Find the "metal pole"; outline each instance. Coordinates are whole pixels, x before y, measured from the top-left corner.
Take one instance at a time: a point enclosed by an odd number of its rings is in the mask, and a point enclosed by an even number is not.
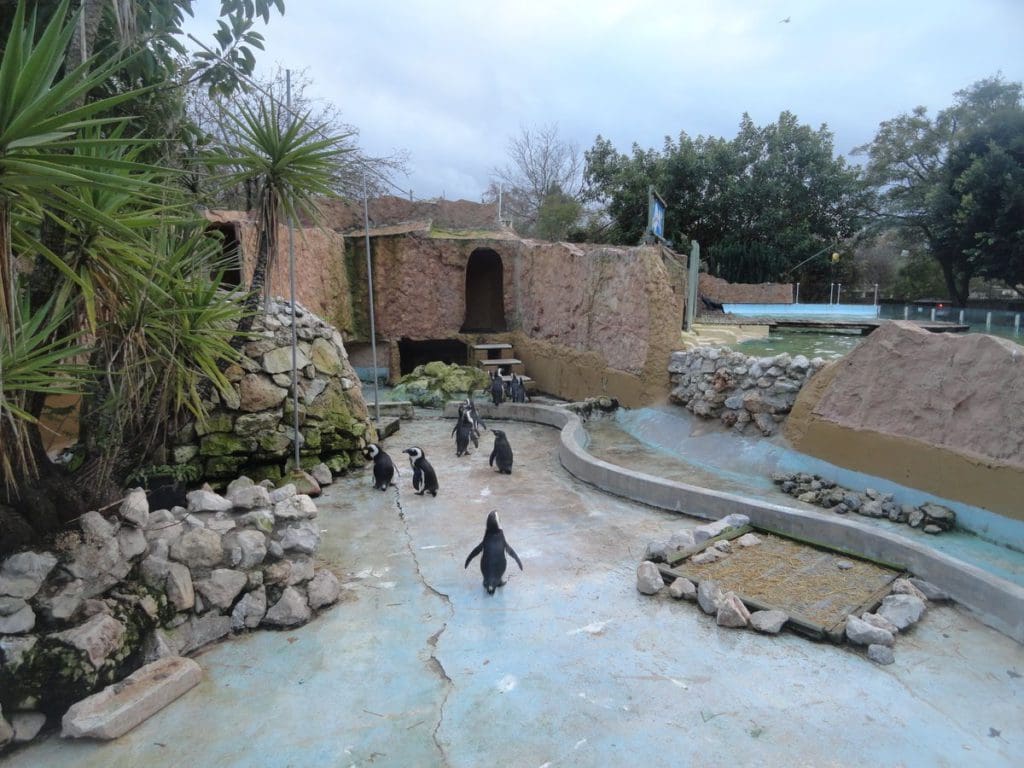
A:
[[[794,303],[799,305],[799,297],[800,283],[796,281],[795,286],[795,299]]]
[[[904,320],[908,320],[909,316],[909,306],[905,305],[903,314],[903,318]]]
[[[292,364],[291,368],[293,407],[293,439],[295,470],[301,470],[298,394],[297,359],[297,332],[295,262],[292,221],[287,221],[288,229],[289,267],[290,302],[291,306],[291,326],[292,330],[291,349]],[[286,102],[290,113],[291,97],[290,70],[286,70]]]
[[[992,312],[990,311],[986,313],[986,331],[990,331],[992,322]]]
[[[841,302],[841,283],[837,283],[836,301],[836,305],[839,305]]]
[[[693,327],[698,293],[700,251],[698,241],[693,241],[689,258],[688,269],[687,294],[685,303],[684,330],[691,331]]]
[[[373,279],[370,243],[366,174],[364,169],[363,178],[365,247],[366,253],[369,307],[370,330],[373,367],[373,377],[375,401],[375,420],[378,426],[380,425],[380,409],[379,388],[377,370],[377,356],[375,332],[375,321]]]
[[[878,317],[880,313],[880,310],[878,302],[878,285],[876,282],[874,285],[874,296],[873,305],[875,308],[875,316]]]

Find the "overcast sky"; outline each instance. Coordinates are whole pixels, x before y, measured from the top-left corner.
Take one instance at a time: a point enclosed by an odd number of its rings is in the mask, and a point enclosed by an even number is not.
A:
[[[1000,71],[1007,80],[1024,81],[1024,0],[672,0],[631,2],[540,0],[286,0],[286,14],[262,29],[267,43],[259,68],[267,73],[277,64],[295,70],[307,69],[314,82],[312,95],[332,101],[361,133],[360,145],[370,154],[409,151],[409,175],[395,181],[418,198],[480,199],[494,167],[505,164],[508,139],[525,127],[557,123],[561,135],[586,150],[599,133],[624,152],[635,142],[644,147],[660,147],[665,134],[735,136],[744,111],[759,125],[773,122],[784,109],[815,128],[827,122],[840,155],[872,139],[880,122],[922,103],[933,113],[951,103],[953,92]],[[215,0],[200,0],[196,18],[187,28],[206,40],[214,29]]]

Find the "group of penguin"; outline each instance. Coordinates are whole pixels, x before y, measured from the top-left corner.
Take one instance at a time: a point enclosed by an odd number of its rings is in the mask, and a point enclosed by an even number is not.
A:
[[[489,373],[490,379],[489,391],[494,405],[499,405],[506,400],[516,403],[525,403],[529,401],[522,378],[512,374],[509,380],[505,381],[500,373],[496,371]]]
[[[484,588],[490,594],[505,583],[504,576],[507,566],[506,553],[513,558],[522,571],[523,567],[518,556],[505,539],[496,511],[491,511],[488,516],[483,540],[472,550],[465,561],[464,568],[479,554]],[[457,458],[469,454],[468,447],[471,440],[475,447],[479,447],[480,430],[486,428],[480,419],[471,396],[459,408],[459,415],[451,434],[455,438]],[[415,446],[402,451],[408,455],[413,474],[413,486],[417,495],[430,494],[436,498],[439,487],[436,473],[421,447]],[[366,456],[373,461],[374,488],[384,492],[392,485],[397,471],[391,458],[377,443],[367,446]],[[494,444],[488,464],[503,474],[511,474],[514,454],[503,430],[490,430],[494,436]],[[497,381],[502,384],[500,377],[494,377]]]

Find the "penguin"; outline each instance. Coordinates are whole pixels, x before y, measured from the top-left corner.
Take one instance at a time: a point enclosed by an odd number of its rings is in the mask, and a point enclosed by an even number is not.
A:
[[[464,565],[465,570],[473,558],[482,553],[480,564],[484,587],[488,594],[493,595],[496,588],[504,585],[505,581],[503,577],[507,567],[506,552],[514,559],[522,572],[523,568],[520,558],[507,542],[499,523],[498,514],[495,509],[488,514],[484,538],[469,554]]]
[[[524,403],[528,402],[525,387],[521,378],[513,375],[511,389],[511,400],[515,403]]]
[[[373,460],[374,488],[385,492],[391,484],[396,471],[394,464],[390,456],[381,449],[379,445],[375,443],[371,443],[366,450],[367,457]]]
[[[490,392],[493,404],[496,406],[500,405],[503,400],[504,391],[503,390],[503,382],[501,376],[498,372],[494,372],[491,379]]]
[[[466,403],[467,410],[470,418],[473,424],[474,438],[474,445],[478,446],[478,442],[481,430],[485,430],[486,428],[476,408],[472,393],[469,393]]]
[[[468,446],[470,441],[473,437],[473,426],[468,416],[464,406],[460,405],[458,418],[452,432],[456,442],[456,457],[469,454]]]
[[[419,496],[428,492],[435,498],[439,487],[436,474],[432,466],[427,460],[422,449],[418,447],[412,447],[402,451],[409,455],[410,464],[413,470],[413,486]]]
[[[504,431],[500,430],[492,430],[494,437],[494,446],[490,456],[489,465],[494,466],[496,461],[498,472],[505,474],[511,474],[513,462],[513,453]]]

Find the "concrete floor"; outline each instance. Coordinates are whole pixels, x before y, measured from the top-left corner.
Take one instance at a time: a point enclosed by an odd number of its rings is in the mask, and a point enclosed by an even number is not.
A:
[[[479,452],[456,460],[448,421],[423,419],[405,423],[385,447],[402,469],[399,491],[373,492],[368,472],[335,483],[318,502],[324,539],[321,555],[345,581],[344,601],[307,626],[288,632],[257,632],[217,646],[198,657],[207,675],[200,686],[115,743],[68,742],[55,737],[0,761],[4,768],[170,766],[532,766],[847,766],[1005,766],[1019,764],[1024,742],[1024,649],[952,607],[934,607],[919,626],[897,641],[895,665],[880,667],[849,650],[784,634],[776,637],[720,628],[693,605],[637,593],[634,573],[648,540],[697,522],[622,501],[572,480],[554,459],[557,431],[537,425],[504,424],[516,457],[512,476],[501,476],[486,466],[493,437],[485,432]],[[482,537],[485,515],[498,508],[506,535],[524,563],[524,573],[511,564],[510,583],[491,597],[482,588],[478,560],[463,571],[465,556]],[[413,496],[410,471],[401,450],[415,443],[424,448],[439,474],[439,498]]]

